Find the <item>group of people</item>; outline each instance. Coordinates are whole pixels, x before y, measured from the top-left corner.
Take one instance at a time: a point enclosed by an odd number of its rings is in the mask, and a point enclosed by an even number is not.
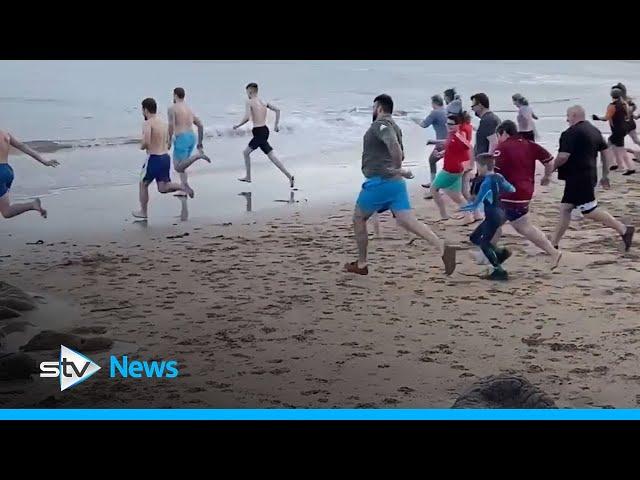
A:
[[[536,142],[535,115],[526,98],[519,94],[513,95],[512,100],[517,109],[516,121],[502,120],[491,111],[489,98],[484,92],[471,95],[471,110],[480,120],[474,136],[470,115],[464,110],[461,97],[452,88],[431,98],[432,110],[424,120],[415,120],[422,128],[433,127],[437,138],[427,143],[434,146],[428,160],[432,181],[424,186],[437,206],[441,222],[450,220],[445,201],[445,194],[457,205],[457,219],[464,225],[480,222],[469,238],[477,248],[475,260],[492,265],[488,280],[505,280],[509,277],[502,264],[512,255],[508,249],[499,247],[502,226],[508,221],[517,232],[549,255],[552,260],[552,269],[557,267],[562,256],[559,246],[572,218],[573,210],[616,231],[628,252],[634,235],[634,227],[624,224],[599,207],[594,193],[598,182],[597,157],[601,157],[601,187],[610,189],[609,170],[624,169],[623,176],[636,173],[629,155],[636,151],[624,148],[624,139],[628,134],[636,145],[640,145],[636,130],[636,107],[623,84],[618,83],[611,88],[612,101],[603,117],[592,115],[593,121],[608,121],[611,127],[609,141],[605,142],[601,132],[587,120],[584,108],[576,104],[566,111],[569,127],[560,137],[558,153],[555,157]],[[412,211],[405,180],[413,178],[413,172],[402,167],[404,152],[401,129],[393,119],[393,99],[383,93],[374,99],[373,121],[363,138],[362,171],[366,178],[356,203],[354,215],[354,230],[358,251],[358,259],[345,265],[346,272],[368,275],[368,243],[367,220],[374,215],[390,210],[400,226],[431,243],[440,253],[447,276],[456,269],[456,248],[436,235],[429,226],[418,220]],[[149,187],[155,180],[159,192],[194,197],[195,193],[188,181],[187,169],[198,160],[211,161],[203,149],[204,125],[185,101],[185,89],[178,87],[173,90],[173,105],[169,108],[166,122],[157,115],[157,102],[151,97],[141,101],[144,119],[141,147],[147,154],[139,185],[140,209],[132,213],[137,220],[148,217]],[[274,105],[258,98],[258,84],[251,83],[246,86],[247,99],[243,118],[233,129],[237,129],[249,121],[253,123],[252,138],[243,153],[246,173],[240,182],[252,182],[250,154],[260,148],[289,181],[290,188],[294,188],[294,178],[279,160],[268,141],[270,133],[266,123],[268,109],[275,112],[275,132],[279,130],[280,110]],[[0,131],[0,213],[7,219],[35,209],[46,219],[47,213],[39,199],[23,203],[10,203],[9,192],[15,176],[7,158],[12,147],[30,156],[46,166],[57,167],[57,160],[48,160],[13,136]],[[529,209],[535,188],[536,162],[545,166],[541,184],[547,186],[554,171],[565,184],[557,227],[550,239],[530,221]],[[173,146],[173,166],[180,179],[179,183],[172,182],[170,176],[171,150]],[[444,159],[442,170],[436,171],[439,159]]]
[[[185,102],[186,93],[183,88],[178,87],[173,90],[173,105],[168,109],[166,122],[158,116],[156,99],[150,98],[144,99],[141,104],[144,121],[140,148],[148,154],[142,169],[139,186],[140,209],[131,213],[137,219],[145,221],[148,217],[149,187],[155,180],[159,193],[169,193],[174,192],[179,196],[194,197],[195,193],[188,182],[187,169],[198,160],[211,161],[203,150],[204,128],[202,121]],[[258,84],[252,82],[245,87],[248,98],[245,107],[245,114],[241,122],[233,126],[234,131],[249,121],[253,123],[252,138],[243,153],[246,172],[245,176],[239,179],[242,182],[252,182],[250,156],[253,151],[260,148],[272,162],[288,179],[290,187],[294,189],[294,178],[279,160],[268,141],[269,131],[266,123],[268,110],[274,111],[276,116],[274,130],[279,132],[280,109],[271,103],[262,101],[258,96]],[[43,156],[8,133],[0,131],[0,214],[5,218],[11,218],[29,211],[38,211],[45,219],[48,213],[42,206],[40,199],[22,203],[10,203],[9,192],[14,180],[14,171],[8,163],[10,151],[12,147],[30,156],[45,166],[57,167],[60,163],[55,160],[47,160]],[[173,166],[180,179],[180,183],[171,182],[171,158],[169,152],[173,146]],[[193,129],[194,124],[197,129],[197,139]]]
[[[625,252],[631,248],[635,228],[619,221],[598,205],[595,194],[598,178],[597,159],[600,155],[602,166],[600,184],[605,189],[610,188],[609,171],[623,166],[611,162],[623,158],[618,154],[621,148],[629,161],[623,137],[635,134],[634,110],[622,84],[618,84],[611,89],[613,101],[603,118],[593,116],[593,120],[608,120],[613,131],[607,143],[602,134],[587,118],[584,108],[579,105],[570,106],[565,115],[569,126],[560,137],[558,153],[555,157],[536,142],[535,115],[526,98],[519,94],[513,95],[512,100],[518,110],[516,121],[502,120],[491,111],[489,98],[484,92],[470,96],[472,112],[480,119],[474,142],[470,116],[463,108],[461,99],[452,88],[431,98],[432,110],[424,120],[414,119],[423,128],[433,126],[437,138],[427,143],[434,146],[428,161],[433,182],[422,185],[430,191],[425,198],[435,200],[442,221],[450,220],[443,195],[448,196],[458,207],[462,224],[480,223],[470,235],[470,240],[477,248],[476,261],[489,263],[493,269],[485,278],[492,280],[508,280],[508,275],[503,265],[511,255],[509,249],[499,247],[502,226],[508,221],[516,231],[551,257],[551,269],[556,269],[563,255],[559,246],[572,218],[571,211],[578,210],[584,216],[616,231],[620,236]],[[412,212],[405,180],[414,176],[410,171],[402,168],[404,153],[401,130],[393,119],[393,99],[384,93],[374,99],[372,124],[364,136],[362,162],[362,172],[366,178],[356,202],[354,217],[354,230],[359,259],[344,265],[346,272],[368,275],[368,243],[367,220],[377,214],[390,210],[400,226],[431,243],[441,255],[447,276],[456,268],[456,248],[437,236],[427,225],[419,221]],[[557,171],[559,179],[565,182],[558,223],[550,238],[531,222],[529,211],[535,188],[536,162],[545,166],[541,185],[548,185],[552,174]],[[443,168],[437,172],[437,162],[444,157]],[[636,172],[626,164],[625,176]]]

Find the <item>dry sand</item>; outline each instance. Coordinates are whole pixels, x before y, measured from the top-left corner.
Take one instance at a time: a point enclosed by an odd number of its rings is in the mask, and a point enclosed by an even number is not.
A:
[[[474,264],[465,250],[459,252],[457,272],[446,278],[439,257],[423,240],[408,245],[411,236],[395,226],[390,216],[383,215],[381,237],[370,242],[370,274],[366,278],[341,272],[343,263],[354,259],[355,247],[351,227],[351,203],[315,211],[299,206],[289,214],[246,225],[221,226],[186,224],[145,236],[134,232],[114,233],[110,238],[15,246],[0,265],[3,279],[27,289],[58,298],[79,309],[77,318],[67,319],[72,327],[89,326],[107,327],[107,336],[135,344],[137,359],[177,359],[181,374],[174,380],[110,379],[106,367],[86,382],[43,403],[28,384],[0,396],[2,406],[133,407],[450,407],[458,393],[479,377],[506,372],[521,374],[551,395],[560,407],[635,407],[640,401],[640,375],[637,371],[640,299],[636,293],[640,280],[640,244],[624,255],[618,235],[586,220],[573,223],[562,244],[565,254],[559,269],[549,272],[550,258],[507,229],[503,241],[515,251],[506,265],[512,279],[506,283],[491,283],[474,276],[485,268]],[[640,178],[612,175],[613,190],[599,193],[600,204],[624,220],[640,225]],[[531,210],[534,221],[549,233],[555,224],[562,185],[540,186]],[[469,227],[431,224],[438,233],[468,248]],[[423,200],[414,180],[413,202],[419,218],[429,222],[437,218],[433,202]]]

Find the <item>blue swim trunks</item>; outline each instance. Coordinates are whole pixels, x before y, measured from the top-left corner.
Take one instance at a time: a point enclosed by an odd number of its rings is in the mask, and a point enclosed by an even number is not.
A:
[[[170,182],[170,166],[171,160],[169,154],[164,154],[162,155],[150,155],[144,165],[143,165],[141,177],[142,182],[149,184],[155,180],[157,182]]]
[[[0,198],[2,197],[9,191],[14,179],[14,173],[12,167],[8,164],[4,163],[0,165]]]
[[[364,213],[373,213],[377,212],[381,213],[387,210],[394,212],[411,209],[406,183],[404,179],[385,179],[381,177],[370,177],[362,184],[362,189],[358,197],[356,204]]]
[[[193,151],[196,146],[196,134],[192,131],[187,131],[175,135],[174,142],[174,147],[173,152],[175,161],[179,162],[188,159],[191,155]]]

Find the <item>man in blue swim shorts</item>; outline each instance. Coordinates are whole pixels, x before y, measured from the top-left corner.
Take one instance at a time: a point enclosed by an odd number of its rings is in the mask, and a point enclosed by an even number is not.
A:
[[[47,160],[38,153],[18,140],[10,134],[0,130],[0,214],[5,218],[12,218],[28,211],[38,211],[44,219],[47,217],[47,212],[42,206],[40,199],[37,198],[29,202],[10,204],[9,191],[14,180],[14,173],[12,168],[8,162],[8,156],[12,147],[30,156],[45,166],[55,167],[60,164],[55,160]]]
[[[448,276],[455,270],[456,258],[456,249],[440,240],[428,226],[417,220],[411,209],[405,178],[413,178],[412,172],[401,169],[404,156],[401,131],[392,118],[393,101],[390,96],[383,94],[375,98],[373,108],[373,123],[365,134],[363,141],[362,172],[366,178],[356,204],[354,215],[354,230],[358,251],[358,260],[344,265],[345,271],[362,275],[368,275],[367,253],[368,243],[367,221],[373,214],[391,210],[399,225],[408,231],[430,242],[433,246],[437,247],[445,265],[445,271]]]
[[[185,89],[178,87],[173,90],[173,104],[168,110],[169,140],[169,146],[173,137],[173,156],[174,168],[180,177],[183,190],[193,199],[194,191],[189,185],[186,169],[201,158],[211,164],[209,157],[204,154],[203,145],[204,128],[202,122],[192,111],[187,105],[185,101]],[[196,142],[196,137],[193,131],[192,125],[196,125],[198,132],[197,145]],[[193,151],[197,146],[198,152],[192,155]]]
[[[141,210],[131,214],[136,218],[146,220],[148,215],[149,185],[155,180],[159,193],[184,192],[181,186],[170,181],[170,157],[168,153],[168,126],[157,115],[157,102],[152,98],[146,98],[142,103],[142,109],[145,120],[141,145],[141,150],[146,150],[148,157],[142,169],[139,195]]]

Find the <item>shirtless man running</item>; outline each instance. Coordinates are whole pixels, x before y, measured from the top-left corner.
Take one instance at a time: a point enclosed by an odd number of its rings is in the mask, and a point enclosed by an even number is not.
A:
[[[267,113],[267,109],[274,111],[276,115],[274,131],[279,132],[280,109],[270,103],[266,103],[258,98],[258,86],[255,82],[247,85],[246,90],[248,97],[245,114],[241,122],[233,127],[234,131],[239,128],[250,120],[252,121],[253,125],[252,133],[253,137],[248,146],[243,152],[246,170],[245,177],[238,179],[243,182],[251,183],[251,171],[250,156],[253,151],[259,148],[265,153],[270,160],[289,180],[291,188],[294,188],[294,178],[286,169],[278,159],[268,141],[269,134],[269,130],[266,124]]]
[[[30,156],[39,162],[46,166],[55,167],[60,164],[55,160],[46,160],[37,152],[22,143],[8,133],[0,130],[0,213],[5,218],[11,218],[31,210],[39,212],[43,218],[47,218],[47,211],[42,208],[41,201],[37,198],[30,202],[10,204],[9,191],[14,179],[14,175],[12,167],[8,164],[8,156],[12,147]]]
[[[185,101],[185,89],[178,87],[173,90],[173,104],[168,110],[169,146],[173,138],[173,162],[175,171],[179,174],[183,190],[193,199],[194,191],[188,184],[188,180],[186,169],[196,161],[202,159],[210,163],[210,159],[204,154],[203,145],[204,128],[202,122],[192,111],[187,105]],[[196,138],[191,125],[196,125],[198,132],[197,145],[196,144]],[[196,146],[199,152],[192,155],[193,151]]]
[[[147,219],[149,196],[148,187],[155,179],[159,193],[184,192],[180,185],[171,182],[170,175],[170,165],[171,161],[168,151],[169,142],[168,127],[157,115],[157,102],[152,98],[146,98],[142,103],[142,111],[145,119],[141,145],[141,150],[145,150],[149,156],[143,166],[139,188],[140,211],[131,214],[138,219]]]

